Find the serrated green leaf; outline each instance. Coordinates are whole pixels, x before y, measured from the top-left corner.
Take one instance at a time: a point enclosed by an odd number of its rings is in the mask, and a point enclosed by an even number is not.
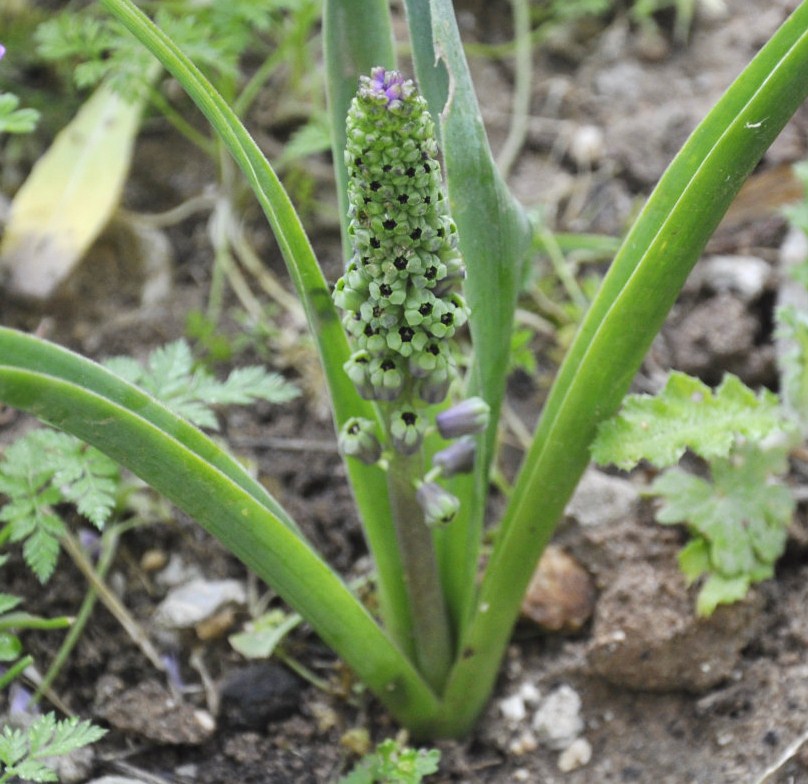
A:
[[[20,730],[14,729],[7,725],[3,729],[2,734],[0,734],[0,761],[4,766],[9,767],[15,764],[25,756],[27,749],[26,739]]]
[[[626,398],[620,412],[600,426],[592,450],[593,459],[600,464],[614,464],[628,471],[643,459],[660,468],[674,465],[688,449],[707,460],[728,455],[737,437],[742,436],[757,441],[789,427],[776,396],[766,389],[757,395],[733,375],[727,374],[719,387],[714,392],[700,380],[679,372],[672,372],[663,390],[656,395],[631,395]]]
[[[710,617],[719,604],[731,604],[744,598],[749,590],[750,584],[749,578],[744,576],[731,578],[716,574],[711,574],[698,594],[696,606],[697,614],[702,617]]]
[[[150,355],[145,368],[127,358],[116,358],[105,362],[106,366],[127,380],[140,386],[181,416],[197,426],[215,430],[219,426],[211,407],[219,405],[246,405],[260,399],[273,403],[287,402],[300,394],[297,387],[279,375],[256,366],[235,369],[225,380],[220,381],[203,368],[194,369],[194,359],[187,341],[179,340],[157,349]]]
[[[21,603],[21,598],[17,596],[5,593],[0,593],[0,615],[6,613]]]
[[[688,585],[693,584],[697,579],[710,570],[711,566],[709,554],[709,548],[706,541],[701,537],[693,537],[680,551],[678,557],[679,566],[686,579]]]
[[[46,583],[52,575],[58,559],[59,551],[59,539],[52,533],[57,530],[61,531],[63,524],[56,516],[42,516],[42,520],[50,520],[50,530],[38,529],[27,538],[23,547],[23,556],[27,565],[34,573],[42,584]]]
[[[23,781],[34,782],[58,782],[59,780],[57,773],[42,762],[34,760],[27,760],[14,767],[14,773],[17,778]]]
[[[787,471],[786,446],[764,449],[753,443],[738,445],[728,459],[715,459],[710,465],[712,476],[710,481],[690,474],[677,467],[667,470],[654,481],[649,490],[664,499],[656,519],[663,524],[685,523],[694,534],[694,539],[680,552],[679,563],[689,583],[707,574],[706,592],[697,602],[699,608],[714,608],[716,604],[736,600],[722,597],[734,596],[742,584],[747,585],[772,577],[774,564],[785,548],[787,531],[794,509],[794,501],[788,489],[775,481],[775,477]]]
[[[0,93],[0,133],[12,133],[19,134],[31,132],[36,126],[40,115],[36,110],[29,108],[19,108],[19,100],[16,95],[9,93]]]

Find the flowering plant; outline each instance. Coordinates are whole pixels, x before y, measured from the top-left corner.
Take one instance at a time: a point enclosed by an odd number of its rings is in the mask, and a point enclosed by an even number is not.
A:
[[[141,391],[73,353],[12,330],[0,329],[0,399],[79,436],[124,464],[194,517],[282,595],[376,694],[397,720],[419,736],[459,736],[469,730],[488,698],[531,573],[589,459],[589,449],[599,423],[615,412],[694,262],[741,184],[808,92],[808,4],[803,3],[786,21],[699,126],[669,168],[628,234],[583,321],[554,383],[482,572],[478,570],[488,481],[506,375],[515,302],[533,237],[532,223],[501,180],[489,151],[449,0],[406,0],[418,88],[395,70],[389,13],[382,0],[325,0],[324,13],[325,58],[339,192],[344,208],[345,273],[331,290],[320,271],[301,223],[272,168],[236,115],[177,47],[128,0],[102,0],[104,6],[153,52],[204,112],[245,174],[272,226],[317,342],[350,481],[376,567],[380,620],[376,619],[308,543],[286,511],[223,450]],[[466,320],[474,347],[466,379],[456,377],[452,335]],[[436,148],[440,140],[448,190],[444,190]]]

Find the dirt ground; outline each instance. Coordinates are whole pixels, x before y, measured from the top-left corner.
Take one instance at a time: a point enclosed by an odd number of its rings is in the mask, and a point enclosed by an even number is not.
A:
[[[722,608],[707,622],[693,617],[693,600],[675,566],[682,532],[653,524],[653,508],[637,493],[645,478],[590,472],[559,530],[555,543],[585,570],[595,591],[591,619],[576,633],[548,633],[526,619],[516,630],[492,703],[472,736],[461,742],[439,742],[443,762],[432,782],[493,782],[691,784],[797,784],[808,781],[808,528],[801,503],[778,574],[737,606]],[[162,559],[207,580],[247,580],[244,569],[188,519],[176,514],[172,520],[126,534],[109,582],[177,672],[172,679],[155,669],[101,606],[54,689],[64,705],[111,728],[109,736],[62,774],[65,781],[87,781],[109,774],[144,782],[221,784],[333,782],[355,762],[362,727],[376,742],[397,730],[317,639],[301,627],[287,641],[286,652],[332,685],[331,693],[317,689],[277,661],[249,666],[226,642],[250,615],[243,604],[218,616],[221,627],[203,640],[195,630],[167,633],[155,625],[155,609],[170,591]],[[528,206],[541,208],[555,230],[620,236],[687,135],[797,2],[793,0],[731,0],[723,13],[698,15],[688,44],[674,41],[668,16],[657,30],[641,30],[619,15],[604,26],[583,22],[546,40],[536,52],[527,140],[510,175],[511,187]],[[751,384],[777,385],[771,318],[781,280],[779,264],[789,228],[778,209],[801,193],[789,167],[808,153],[808,111],[803,108],[778,139],[712,241],[637,379],[636,389],[653,390],[671,366],[716,383],[727,370]],[[2,324],[35,329],[95,357],[126,353],[137,356],[182,335],[187,311],[204,306],[212,262],[204,221],[187,221],[164,232],[166,258],[124,270],[115,233],[99,244],[57,300],[40,309],[0,295]],[[223,433],[237,453],[245,456],[330,562],[349,577],[366,570],[366,554],[326,412],[293,325],[280,317],[288,332],[273,359],[310,391],[296,403],[234,410],[224,416]],[[200,191],[214,172],[161,125],[151,125],[141,137],[124,205],[131,211],[156,212]],[[63,555],[58,575],[43,589],[17,563],[9,589],[31,598],[25,609],[45,614],[74,614],[86,590],[81,576]],[[476,56],[472,68],[495,151],[507,136],[513,76],[509,63]],[[499,43],[510,36],[504,3],[465,2],[458,14],[467,40]],[[512,379],[509,405],[528,429],[535,421],[551,368],[544,364],[537,379],[520,373]],[[336,224],[322,217],[310,230],[330,280],[337,278],[341,263]],[[279,257],[254,208],[246,208],[251,238],[281,276]],[[26,647],[43,663],[53,655],[53,633],[25,635]],[[171,287],[144,303],[143,284],[167,269]],[[6,444],[29,423],[14,415],[0,423],[0,438]],[[721,273],[725,256],[749,273],[750,285]],[[805,480],[805,467],[795,464],[791,480],[799,495]],[[509,447],[506,468],[518,462],[519,448]],[[538,340],[534,348],[544,358],[554,354]],[[328,169],[323,159],[314,163],[318,178]],[[324,178],[317,188],[326,194],[332,184]]]

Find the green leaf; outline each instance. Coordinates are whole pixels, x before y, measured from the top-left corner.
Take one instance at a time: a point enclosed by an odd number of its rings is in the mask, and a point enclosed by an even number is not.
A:
[[[249,623],[247,630],[233,635],[228,638],[231,645],[234,649],[247,658],[267,658],[271,657],[275,649],[287,634],[302,622],[302,616],[295,614],[289,614],[277,609],[269,612]]]
[[[45,782],[58,781],[58,777],[47,758],[62,756],[82,747],[95,742],[105,735],[107,731],[75,717],[64,720],[57,720],[52,712],[38,718],[25,730],[16,730],[7,725],[0,735],[0,773],[4,782],[9,777],[15,777],[24,781]]]
[[[708,544],[705,539],[698,537],[694,537],[680,550],[678,558],[679,566],[687,581],[689,586],[693,583],[711,568],[709,548]]]
[[[728,458],[716,458],[710,465],[712,476],[710,480],[694,476],[677,467],[668,469],[652,483],[650,490],[662,498],[663,504],[657,514],[657,521],[664,524],[686,524],[695,537],[679,553],[679,564],[689,584],[706,575],[706,580],[697,598],[697,610],[700,615],[709,615],[718,603],[729,603],[743,597],[751,584],[772,577],[775,562],[783,553],[795,503],[789,490],[772,478],[787,471],[786,447],[764,449],[753,443],[745,443],[737,447]]]
[[[0,662],[10,662],[16,660],[21,655],[23,650],[21,642],[17,636],[6,632],[0,632]]]
[[[33,109],[27,108],[20,109],[18,96],[9,93],[0,93],[0,133],[12,133],[19,134],[31,132],[35,127],[39,119],[39,112]]]
[[[742,600],[748,592],[750,585],[750,580],[747,576],[728,577],[718,574],[711,574],[699,592],[696,605],[697,614],[702,617],[710,617],[719,604],[730,604]]]
[[[374,752],[365,756],[347,776],[341,778],[339,784],[420,784],[423,778],[438,771],[441,752],[435,749],[428,750],[424,749],[419,750],[402,746],[397,740],[387,739],[379,744]]]
[[[22,600],[20,597],[4,593],[0,593],[0,615],[2,615],[20,604]]]
[[[218,405],[247,405],[259,399],[273,403],[284,403],[300,395],[299,388],[276,373],[272,373],[259,366],[237,368],[223,381],[219,381],[204,367],[196,367],[190,347],[186,341],[179,340],[157,349],[150,354],[145,367],[128,357],[113,358],[105,362],[105,366],[128,381],[143,388],[178,414],[197,426],[218,430],[218,424],[212,408]]]
[[[592,449],[593,460],[601,464],[612,463],[623,469],[631,469],[643,458],[660,469],[675,464],[688,448],[706,460],[728,456],[738,435],[757,441],[789,427],[776,395],[765,389],[757,396],[736,377],[728,373],[715,392],[699,380],[679,372],[672,372],[663,390],[656,395],[631,395],[626,398],[619,414],[601,424]]]

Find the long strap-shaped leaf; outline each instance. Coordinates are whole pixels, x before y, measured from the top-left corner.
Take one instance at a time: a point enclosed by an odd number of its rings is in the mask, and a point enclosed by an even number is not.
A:
[[[280,594],[378,695],[400,722],[416,726],[436,711],[436,698],[406,658],[339,577],[291,526],[288,517],[274,500],[212,441],[140,390],[80,356],[13,330],[0,329],[0,399],[88,442],[128,468],[194,518]]]
[[[695,261],[743,182],[779,132],[808,94],[808,4],[803,3],[774,35],[699,126],[667,170],[621,248],[559,372],[513,494],[478,595],[475,615],[461,643],[460,656],[445,693],[439,731],[453,735],[468,728],[489,694],[522,597],[537,560],[589,460],[589,448],[599,422],[613,413],[618,407]]]
[[[332,402],[337,428],[353,415],[372,419],[377,417],[376,410],[358,394],[342,368],[349,355],[348,344],[327,285],[296,211],[272,167],[233,111],[204,76],[165,34],[128,0],[101,0],[104,6],[118,18],[155,56],[180,83],[212,125],[248,180],[268,219],[306,313],[312,336],[316,342]],[[356,460],[348,460],[346,464],[357,505],[377,568],[379,596],[382,613],[398,640],[405,646],[408,638],[406,623],[409,616],[386,492],[386,477],[378,467],[365,465]]]

